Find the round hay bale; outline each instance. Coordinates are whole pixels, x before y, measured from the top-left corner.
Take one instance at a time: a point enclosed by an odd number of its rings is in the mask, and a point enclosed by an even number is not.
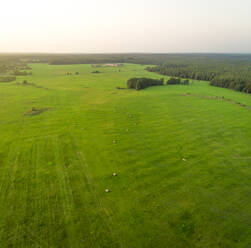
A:
[[[113,176],[117,176],[117,173],[113,173]]]
[[[105,192],[108,193],[111,191],[108,189],[106,189]]]

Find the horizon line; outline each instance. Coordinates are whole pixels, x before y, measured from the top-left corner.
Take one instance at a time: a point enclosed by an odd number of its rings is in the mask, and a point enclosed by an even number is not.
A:
[[[14,55],[18,54],[23,55],[27,54],[32,55],[40,54],[53,55],[86,55],[105,54],[107,55],[112,54],[119,54],[117,55],[124,54],[150,54],[148,55],[155,54],[166,54],[166,55],[170,54],[174,55],[183,54],[198,54],[217,55],[251,55],[251,52],[0,52],[0,55],[5,54]]]

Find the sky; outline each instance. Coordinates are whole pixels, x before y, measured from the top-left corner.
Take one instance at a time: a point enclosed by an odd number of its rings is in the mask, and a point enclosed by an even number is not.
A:
[[[221,53],[251,53],[251,0],[131,0],[9,0],[1,1],[0,24],[0,52],[30,52],[63,53],[128,53],[133,52],[156,53],[188,53],[192,52]]]

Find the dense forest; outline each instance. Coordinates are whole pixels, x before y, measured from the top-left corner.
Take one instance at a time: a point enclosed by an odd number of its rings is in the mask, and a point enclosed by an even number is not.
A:
[[[74,64],[91,64],[114,63],[129,63],[140,64],[145,66],[152,65],[147,67],[147,71],[155,72],[163,75],[167,75],[173,77],[185,78],[209,81],[211,85],[215,86],[228,88],[244,92],[251,93],[251,54],[142,54],[132,53],[130,54],[0,54],[0,76],[4,78],[12,76],[27,75],[31,74],[28,64],[31,63],[48,63],[53,65]]]
[[[245,56],[241,59],[237,60],[233,59],[225,60],[225,61],[221,58],[215,61],[210,59],[206,61],[205,60],[197,61],[195,60],[190,63],[182,63],[178,64],[170,63],[163,63],[159,65],[152,67],[147,67],[146,70],[164,75],[175,77],[186,78],[200,80],[209,81],[210,85],[220,87],[228,88],[248,93],[251,93],[251,65],[250,61]]]

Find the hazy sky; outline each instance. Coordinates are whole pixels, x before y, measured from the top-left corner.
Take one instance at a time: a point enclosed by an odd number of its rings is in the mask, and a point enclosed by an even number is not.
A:
[[[122,0],[7,0],[1,1],[0,26],[0,52],[80,52],[84,53],[103,52],[209,52],[251,52],[251,0]]]

